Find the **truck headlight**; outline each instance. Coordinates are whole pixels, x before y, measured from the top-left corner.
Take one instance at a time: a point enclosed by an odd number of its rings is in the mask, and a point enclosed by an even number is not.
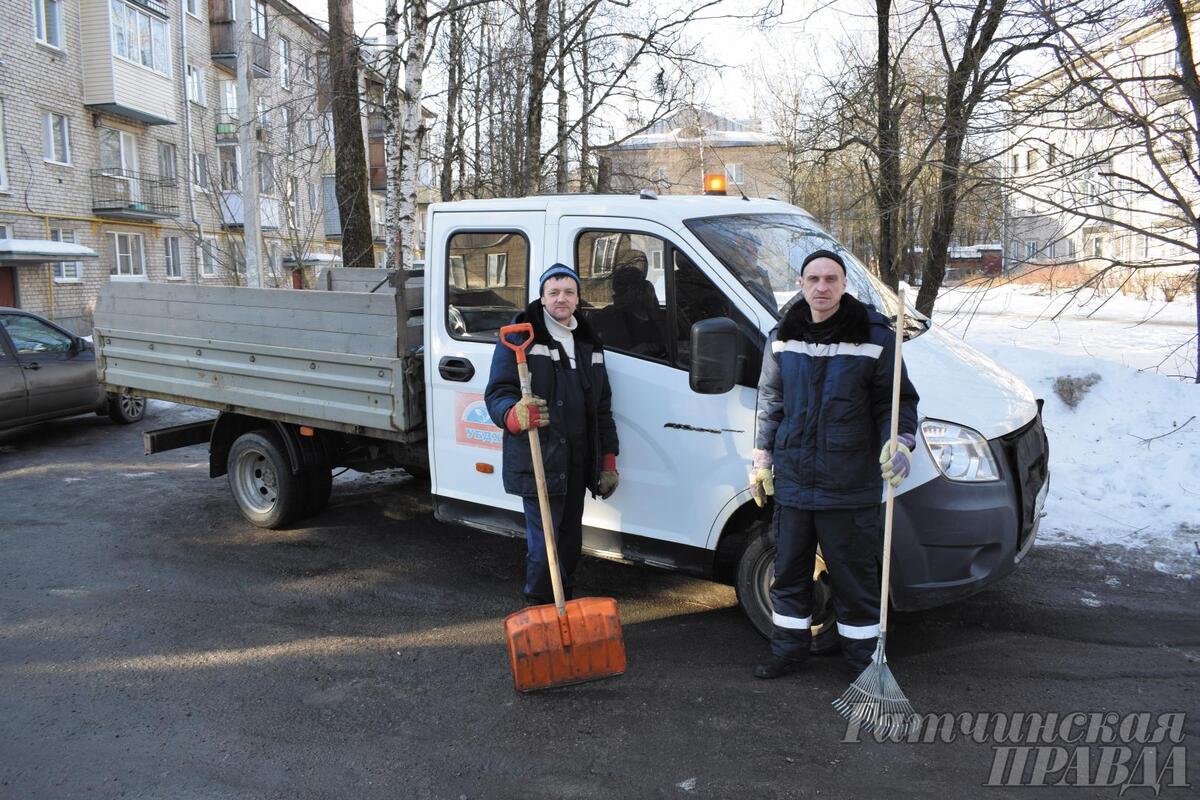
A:
[[[952,480],[968,482],[982,482],[999,480],[999,469],[986,440],[977,432],[967,427],[936,420],[926,420],[921,422],[921,431],[934,463],[943,476]]]

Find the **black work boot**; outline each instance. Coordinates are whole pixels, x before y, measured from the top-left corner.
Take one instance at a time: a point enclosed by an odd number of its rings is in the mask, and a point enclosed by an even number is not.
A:
[[[806,661],[787,658],[782,656],[772,655],[765,661],[755,665],[753,673],[756,678],[765,679],[775,679],[800,670]]]

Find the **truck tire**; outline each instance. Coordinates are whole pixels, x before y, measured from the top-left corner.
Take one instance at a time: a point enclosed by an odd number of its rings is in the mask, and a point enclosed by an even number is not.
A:
[[[739,604],[750,621],[760,634],[769,639],[773,629],[770,589],[774,577],[775,544],[769,532],[770,524],[760,521],[752,527],[738,562],[735,588]],[[813,623],[812,629],[813,639],[812,649],[814,653],[828,652],[837,647],[836,621],[832,605],[828,576],[822,556],[818,550],[814,572]]]
[[[326,467],[317,467],[305,473],[306,483],[304,508],[302,513],[304,517],[314,516],[324,511],[328,504],[332,489],[332,470]]]
[[[143,419],[147,400],[141,397],[123,394],[108,394],[107,413],[111,420],[118,424],[130,424],[138,422]]]
[[[255,526],[270,529],[280,529],[296,519],[304,512],[308,476],[293,474],[283,445],[276,431],[263,429],[244,433],[237,438],[230,449],[227,464],[228,476],[231,492],[243,516]]]

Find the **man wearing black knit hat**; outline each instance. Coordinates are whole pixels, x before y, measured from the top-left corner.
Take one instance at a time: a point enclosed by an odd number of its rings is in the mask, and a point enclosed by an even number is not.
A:
[[[771,595],[774,622],[770,658],[753,669],[758,678],[776,678],[798,670],[809,656],[815,550],[819,543],[829,572],[841,649],[852,672],[857,675],[869,664],[875,648],[880,608],[878,562],[882,530],[880,499],[885,479],[897,486],[909,473],[917,421],[917,393],[904,372],[901,384],[899,442],[893,451],[889,438],[895,335],[886,317],[846,292],[846,266],[834,251],[819,250],[807,256],[801,267],[802,299],[790,306],[766,347],[760,379],[751,490],[760,506],[769,494],[775,496],[776,563]]]
[[[502,475],[505,491],[523,497],[527,537],[526,574],[523,591],[527,604],[536,605],[554,602],[528,434],[539,435],[562,581],[567,599],[572,597],[574,571],[581,554],[583,509],[585,490],[606,499],[616,490],[619,480],[616,464],[618,437],[611,410],[611,395],[601,342],[586,321],[575,316],[580,294],[580,281],[576,272],[564,264],[554,264],[541,275],[539,297],[512,321],[532,323],[534,334],[527,356],[530,371],[532,396],[523,398],[514,353],[498,340],[484,397],[490,417],[503,431]]]

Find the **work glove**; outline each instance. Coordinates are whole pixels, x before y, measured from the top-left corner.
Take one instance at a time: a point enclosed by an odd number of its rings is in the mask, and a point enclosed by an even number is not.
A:
[[[774,496],[774,484],[772,458],[769,451],[759,449],[755,449],[752,456],[753,464],[750,473],[750,490],[755,503],[760,507],[765,506],[766,496]]]
[[[893,443],[890,439],[884,444],[880,454],[881,475],[884,480],[890,482],[893,487],[898,487],[911,472],[912,448],[915,444],[915,438],[909,434],[899,434],[893,448]]]
[[[597,492],[602,499],[608,499],[615,491],[619,484],[619,474],[616,467],[616,456],[613,454],[607,454],[603,457],[602,468],[597,485]]]
[[[549,424],[549,418],[546,401],[534,395],[522,398],[510,409],[505,418],[506,427],[510,433],[515,435],[535,427],[543,427]]]

